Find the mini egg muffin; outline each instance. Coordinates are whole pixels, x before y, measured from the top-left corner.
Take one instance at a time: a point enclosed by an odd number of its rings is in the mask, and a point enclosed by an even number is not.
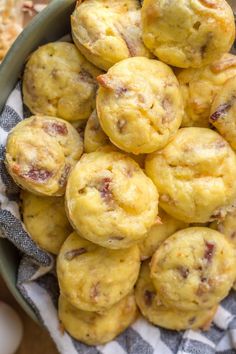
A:
[[[195,69],[192,68],[180,71],[177,75],[180,85],[181,92],[183,97],[185,109],[184,117],[182,122],[182,126],[196,126],[209,127],[209,119],[212,102],[217,94],[228,79],[236,75],[236,56],[228,53],[225,54],[219,59],[208,65],[201,68]]]
[[[210,228],[212,228],[220,232],[225,235],[228,239],[230,241],[236,246],[236,209],[234,209],[234,210],[228,213],[227,214],[224,220],[219,221],[215,221],[210,224]]]
[[[82,119],[87,119],[95,107],[95,98],[97,87],[95,78],[102,72],[88,62],[80,53],[74,44],[65,42],[56,42],[46,44],[35,51],[30,57],[26,65],[23,78],[23,96],[24,102],[28,107],[32,113],[50,116],[55,116],[70,121],[76,121]]]
[[[133,294],[129,294],[109,309],[101,313],[91,312],[80,310],[76,308],[67,301],[65,297],[61,296],[59,298],[59,318],[63,327],[72,337],[88,345],[97,345],[104,344],[112,340],[121,333],[133,323],[137,316],[137,308]]]
[[[94,110],[87,122],[84,133],[84,149],[86,153],[88,153],[93,152],[102,147],[110,144],[110,141],[108,137],[104,132],[101,127],[97,116],[96,110]]]
[[[212,105],[211,110],[210,122],[228,142],[235,151],[236,149],[236,75],[234,77],[226,81],[226,82],[215,98]]]
[[[179,231],[166,240],[157,250],[154,254],[151,261],[151,278],[154,286],[160,297],[164,305],[187,311],[197,311],[201,309],[208,309],[214,306],[227,296],[231,288],[236,277],[236,250],[223,234],[209,228],[194,227]]]
[[[152,179],[160,194],[160,206],[169,214],[178,219],[188,223],[203,223],[224,217],[228,210],[231,210],[232,206],[236,199],[236,155],[229,145],[218,133],[206,128],[189,127],[180,129],[170,143],[162,150],[149,155],[146,160],[146,173]]]
[[[57,272],[61,293],[70,303],[79,309],[86,311],[102,311],[108,309],[131,292],[138,277],[140,266],[140,252],[136,245],[124,250],[113,250],[101,247],[82,238],[74,231],[67,239],[63,245],[60,251],[57,262]]]
[[[104,149],[103,150],[84,155],[71,173],[68,181],[66,193],[66,204],[68,216],[72,224],[78,231],[81,236],[101,246],[116,249],[128,247],[135,243],[144,239],[149,228],[155,223],[158,212],[158,193],[154,184],[144,173],[137,163],[129,157],[117,152]]]
[[[82,138],[71,124],[59,118],[42,116],[34,116],[25,119],[19,123],[13,128],[8,136],[6,147],[6,157],[5,161],[7,169],[16,183],[23,189],[25,189],[35,194],[49,196],[62,196],[65,192],[65,188],[69,174],[71,169],[79,159],[83,151],[83,145]]]
[[[147,261],[142,264],[140,273],[135,289],[135,296],[137,304],[143,316],[149,321],[155,325],[165,328],[173,330],[197,329],[201,328],[201,329],[205,330],[209,329],[211,322],[216,311],[217,307],[216,305],[211,308],[202,310],[194,311],[184,311],[176,308],[172,308],[164,306],[161,301],[154,287],[150,277],[150,269]]]
[[[72,228],[66,216],[64,202],[64,198],[56,197],[41,197],[25,191],[22,191],[21,195],[22,203],[22,211],[24,224],[31,237],[36,243],[41,248],[56,255],[58,254],[61,247],[65,240],[72,232]]]
[[[176,1],[164,0],[144,0],[142,10],[142,14],[143,40],[146,46],[162,61],[170,65],[182,68],[195,67],[200,67],[208,64],[230,50],[235,38],[235,31],[234,16],[231,8],[225,0],[180,0]]]
[[[147,236],[143,241],[139,243],[139,247],[141,254],[141,259],[144,260],[151,257],[160,245],[166,239],[177,231],[186,227],[189,226],[185,223],[172,217],[159,208],[158,218],[160,218],[154,226],[148,231]]]
[[[158,61],[140,57],[136,57],[123,60],[111,68],[107,74],[101,75],[97,78],[100,86],[98,93],[96,104],[98,117],[103,130],[114,144],[122,150],[135,154],[150,153],[162,148],[171,139],[178,129],[181,123],[183,115],[183,103],[178,82],[172,70],[165,64]]]
[[[80,50],[88,60],[98,67],[106,71],[116,63],[129,57],[138,56],[150,57],[151,55],[149,51],[144,45],[141,38],[141,15],[140,4],[138,0],[86,0],[82,2],[79,1],[75,10],[71,17],[72,35],[75,43]]]

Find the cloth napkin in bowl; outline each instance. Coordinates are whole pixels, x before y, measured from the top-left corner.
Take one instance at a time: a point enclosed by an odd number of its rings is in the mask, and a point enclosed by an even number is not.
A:
[[[19,190],[7,172],[4,163],[5,146],[8,133],[17,123],[31,114],[23,106],[20,83],[18,83],[9,98],[0,117],[0,225],[1,237],[6,238],[18,248],[22,256],[18,272],[17,287],[42,324],[46,327],[57,346],[60,354],[189,354],[231,354],[236,353],[236,293],[232,290],[228,297],[221,303],[215,316],[214,321],[209,331],[205,332],[191,330],[178,332],[163,329],[152,325],[142,318],[138,319],[133,325],[111,342],[103,346],[93,347],[87,346],[70,337],[61,327],[57,315],[57,303],[59,291],[54,268],[55,260],[53,256],[39,249],[29,236],[20,218],[19,199]]]

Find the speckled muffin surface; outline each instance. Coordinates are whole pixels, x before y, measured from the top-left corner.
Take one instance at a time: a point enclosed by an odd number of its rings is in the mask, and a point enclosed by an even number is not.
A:
[[[86,311],[103,311],[109,308],[119,301],[131,292],[138,277],[140,266],[140,254],[137,245],[124,250],[112,250],[101,247],[81,238],[75,231],[67,239],[61,249],[57,261],[57,271],[60,289],[64,297],[73,305],[77,308]]]
[[[44,45],[31,54],[24,70],[23,83],[23,96],[24,102],[33,114],[38,114],[50,116],[55,116],[70,121],[75,121],[83,119],[87,119],[92,112],[95,106],[95,97],[97,88],[96,77],[102,72],[94,66],[83,57],[74,44],[65,42],[55,42]]]
[[[122,150],[135,154],[150,153],[159,149],[166,145],[176,132],[181,124],[183,113],[183,103],[178,82],[172,70],[165,64],[159,61],[140,57],[126,59],[118,63],[109,70],[107,74],[101,75],[97,79],[100,85],[96,102],[98,118],[103,129],[113,143]]]
[[[236,255],[235,250],[231,243],[226,239],[224,235],[212,229],[200,227],[193,227],[179,231],[166,240],[157,250],[154,255],[151,262],[151,277],[154,286],[160,297],[162,302],[167,306],[174,307],[184,310],[198,311],[200,309],[208,309],[214,306],[228,295],[236,276]]]
[[[99,313],[83,311],[76,308],[72,305],[61,295],[59,299],[59,318],[66,331],[74,338],[88,345],[97,345],[104,344],[112,340],[134,322],[137,316],[137,308],[133,294],[129,294],[109,309],[99,314]]]
[[[141,36],[141,17],[140,2],[137,0],[86,0],[82,2],[78,2],[77,6],[71,18],[72,28],[72,33],[74,41],[77,46],[89,61],[100,68],[106,71],[116,63],[129,57],[138,56],[151,57],[151,53],[144,45]]]
[[[216,132],[207,128],[202,128],[193,127],[180,129],[170,143],[162,150],[149,155],[146,160],[146,165],[145,169],[147,174],[154,182],[160,194],[160,206],[168,213],[174,217],[185,222],[194,223],[203,223],[224,217],[228,211],[232,210],[234,204],[236,199],[236,155],[227,142]]]
[[[200,67],[208,64],[219,57],[224,53],[229,51],[233,43],[235,36],[235,31],[234,16],[231,8],[225,0],[180,0],[176,1],[162,0],[144,0],[142,12],[143,39],[146,46],[161,60],[170,65],[182,68],[195,67]]]
[[[150,277],[150,270],[149,265],[147,261],[142,264],[140,273],[135,289],[135,296],[137,304],[143,316],[154,325],[173,330],[199,329],[209,329],[211,322],[216,311],[217,306],[207,309],[196,311],[185,311],[172,307],[168,307],[163,304],[158,295]]]
[[[144,239],[148,230],[156,221],[158,210],[158,193],[154,184],[144,173],[138,164],[126,155],[114,151],[100,150],[83,156],[70,175],[66,192],[66,199],[67,213],[70,220],[81,236],[101,246],[116,249],[128,247]]]
[[[58,118],[42,116],[33,116],[23,120],[14,127],[8,136],[6,148],[6,157],[5,162],[8,170],[14,180],[20,187],[38,195],[53,196],[60,196],[64,194],[69,173],[81,156],[83,151],[83,143],[82,139],[74,127],[68,122]]]

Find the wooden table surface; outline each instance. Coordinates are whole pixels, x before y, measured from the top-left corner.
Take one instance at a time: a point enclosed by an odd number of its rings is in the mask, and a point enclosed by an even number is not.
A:
[[[42,328],[33,321],[28,316],[20,307],[16,302],[5,285],[1,277],[0,278],[0,299],[13,307],[17,312],[19,314],[24,326],[24,335],[23,340],[19,349],[16,354],[43,354],[41,353],[50,354],[59,354],[47,331]]]

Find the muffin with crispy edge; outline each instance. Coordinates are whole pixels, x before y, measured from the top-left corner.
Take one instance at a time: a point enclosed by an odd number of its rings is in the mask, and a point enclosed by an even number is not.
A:
[[[106,71],[116,63],[129,57],[139,56],[150,57],[152,56],[148,49],[144,46],[142,39],[141,26],[141,15],[140,2],[137,0],[87,0],[83,1],[78,1],[76,8],[71,17],[72,35],[75,43],[80,50],[88,60],[98,67]]]
[[[74,127],[66,121],[55,117],[39,116],[33,116],[23,120],[14,127],[8,136],[6,147],[6,157],[5,162],[8,170],[14,180],[20,187],[29,191],[35,194],[49,196],[60,196],[64,194],[69,173],[81,156],[83,151],[83,143],[82,139]]]

